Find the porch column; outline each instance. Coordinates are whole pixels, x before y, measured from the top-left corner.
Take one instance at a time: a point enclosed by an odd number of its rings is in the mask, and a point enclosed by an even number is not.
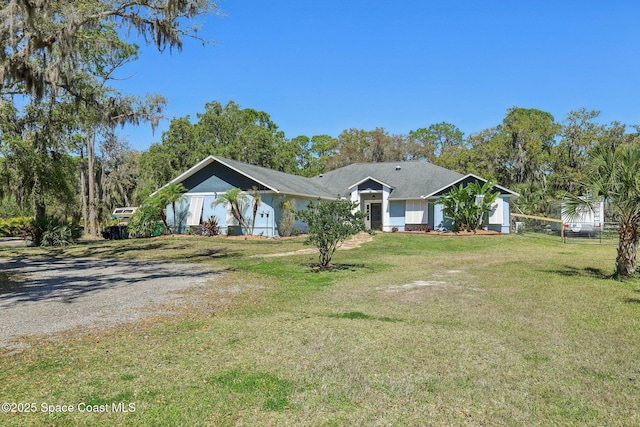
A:
[[[392,188],[386,187],[388,186],[383,186],[382,197],[382,232],[391,232],[390,219],[390,212],[388,199]]]
[[[351,202],[358,203],[358,206],[351,213],[355,213],[362,210],[361,202],[357,187],[358,186],[354,187],[351,193],[350,198]]]

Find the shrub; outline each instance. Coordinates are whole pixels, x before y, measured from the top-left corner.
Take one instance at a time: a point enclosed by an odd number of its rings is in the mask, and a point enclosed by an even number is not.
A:
[[[322,268],[328,267],[333,255],[338,247],[349,237],[363,231],[367,231],[364,219],[366,215],[358,210],[359,203],[341,200],[336,200],[328,202],[310,202],[306,210],[298,212],[299,219],[307,223],[307,231],[309,235],[306,243],[315,245],[319,251],[319,261]]]
[[[218,221],[216,217],[212,216],[202,224],[201,235],[206,236],[216,236],[220,234],[220,226],[218,225]]]
[[[43,218],[33,219],[24,229],[23,238],[31,240],[35,246],[64,246],[72,244],[82,235],[82,230],[80,226],[72,222],[54,217],[45,217]]]
[[[474,182],[465,186],[462,184],[455,186],[437,202],[443,206],[442,210],[445,217],[453,222],[453,227],[456,232],[461,230],[472,231],[482,227],[490,214],[493,204],[499,195],[499,192],[493,192],[494,184],[487,182],[481,186],[479,182]]]
[[[281,211],[281,215],[278,227],[279,232],[282,237],[287,237],[291,236],[295,223],[295,210],[294,208],[295,204],[295,200],[286,200],[280,204]]]
[[[29,225],[32,220],[32,217],[14,217],[12,218],[0,219],[0,237],[19,237],[23,236],[25,228]]]
[[[129,220],[128,227],[129,238],[148,238],[162,233],[164,229],[157,207],[150,204],[145,204],[138,208]]]

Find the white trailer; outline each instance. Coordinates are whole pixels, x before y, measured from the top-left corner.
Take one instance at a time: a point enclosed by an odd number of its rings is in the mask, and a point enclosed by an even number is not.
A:
[[[603,230],[604,222],[604,201],[601,200],[590,207],[580,207],[575,214],[571,215],[567,210],[564,203],[560,203],[560,217],[565,230],[565,234],[577,234],[594,236]],[[586,200],[583,196],[581,199]]]

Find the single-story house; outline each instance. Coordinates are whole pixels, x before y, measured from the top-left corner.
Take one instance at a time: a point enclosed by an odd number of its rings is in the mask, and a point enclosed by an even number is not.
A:
[[[235,187],[244,191],[249,201],[244,217],[251,220],[252,216],[251,206],[252,194],[258,190],[261,198],[253,229],[256,235],[277,236],[283,201],[295,201],[295,209],[303,209],[312,200],[334,200],[338,197],[358,203],[360,210],[367,213],[366,223],[369,228],[386,232],[396,230],[400,231],[423,230],[428,226],[434,229],[450,226],[442,213],[441,205],[436,203],[439,197],[448,192],[452,186],[477,181],[484,184],[484,179],[472,174],[465,175],[422,161],[375,163],[357,163],[310,178],[293,175],[216,156],[209,156],[167,184],[180,183],[188,190],[176,209],[177,229],[183,233],[189,226],[197,226],[212,216],[216,217],[223,233],[241,232],[227,206],[214,203],[220,195]],[[500,193],[487,224],[489,229],[505,233],[509,233],[509,199],[518,194],[501,186],[495,186]],[[295,226],[304,232],[305,224],[299,223]],[[171,222],[174,216],[168,214],[168,218]]]

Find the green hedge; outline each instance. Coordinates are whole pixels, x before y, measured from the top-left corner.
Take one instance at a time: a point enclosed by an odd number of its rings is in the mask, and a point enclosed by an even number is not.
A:
[[[0,218],[0,237],[21,237],[25,234],[25,229],[31,222],[34,219],[30,217],[14,217],[12,218]]]

